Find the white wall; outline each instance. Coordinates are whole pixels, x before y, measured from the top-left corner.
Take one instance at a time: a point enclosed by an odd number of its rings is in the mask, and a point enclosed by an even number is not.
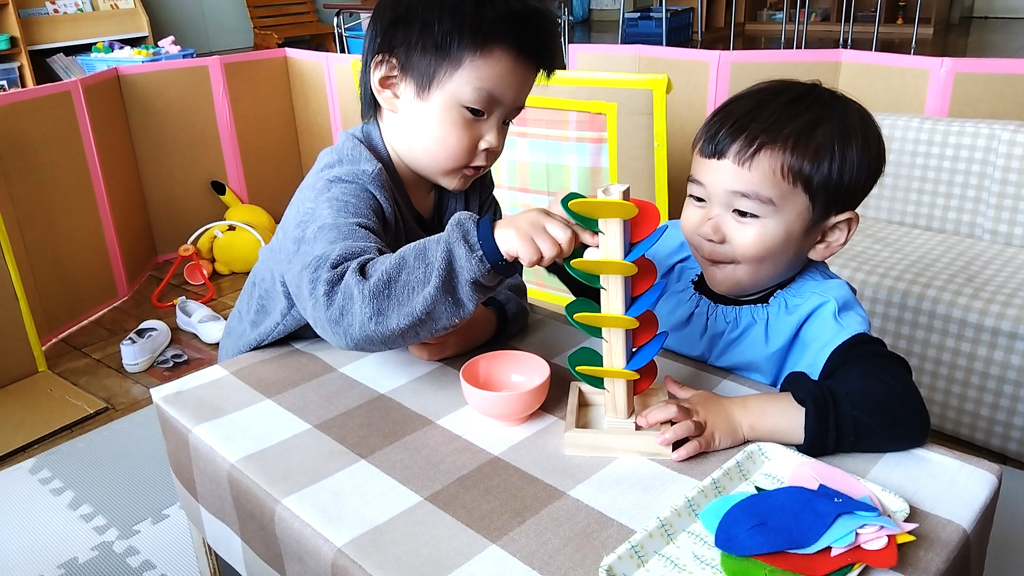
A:
[[[247,48],[252,46],[253,41],[250,21],[244,0],[144,0],[144,5],[149,17],[155,41],[170,35],[175,35],[177,45],[187,48],[193,48],[199,53],[217,52]]]
[[[1024,18],[1024,0],[975,0],[973,12],[973,16],[978,17],[1001,17]]]

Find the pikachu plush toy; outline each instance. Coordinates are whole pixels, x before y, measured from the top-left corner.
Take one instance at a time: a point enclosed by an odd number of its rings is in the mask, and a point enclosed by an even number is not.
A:
[[[258,258],[259,250],[264,243],[268,243],[276,230],[277,222],[263,209],[254,205],[242,203],[227,185],[219,181],[215,180],[210,182],[213,190],[228,207],[223,220],[244,224],[256,231],[262,239],[262,243],[253,233],[243,228],[229,224],[217,226],[206,231],[195,244],[200,259],[212,262],[214,269],[218,274],[247,273],[252,269]]]

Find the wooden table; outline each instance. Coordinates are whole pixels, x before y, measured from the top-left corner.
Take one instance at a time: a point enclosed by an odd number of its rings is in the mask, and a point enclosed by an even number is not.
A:
[[[738,448],[699,456],[685,463],[635,458],[576,457],[563,455],[564,414],[571,375],[563,362],[587,337],[552,312],[535,309],[529,330],[509,345],[544,356],[553,365],[549,399],[529,422],[514,428],[496,427],[465,405],[457,371],[466,357],[442,363],[422,362],[403,350],[369,355],[339,350],[320,340],[296,341],[253,352],[152,390],[176,485],[196,542],[201,565],[218,555],[244,575],[398,574],[595,574],[601,560],[737,452]],[[1000,483],[1000,469],[991,463],[932,445],[902,453],[838,455],[823,460],[895,491],[909,502],[918,541],[902,546],[896,573],[918,576],[971,574],[981,576]],[[671,375],[691,386],[730,395],[766,392],[768,388],[668,353],[658,359],[661,375]]]

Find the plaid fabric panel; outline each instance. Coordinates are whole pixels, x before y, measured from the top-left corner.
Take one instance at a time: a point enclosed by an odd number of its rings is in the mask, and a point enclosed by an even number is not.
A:
[[[606,116],[599,114],[527,107],[510,128],[503,153],[492,169],[495,185],[495,194],[506,216],[532,208],[546,208],[556,198],[571,190],[587,194],[609,182],[609,154]],[[526,269],[523,278],[529,286],[549,292],[570,295],[569,291],[553,276],[542,269]]]
[[[458,372],[466,357],[439,363],[419,361],[403,350],[368,355],[339,350],[320,340],[295,341],[256,351],[153,390],[182,506],[193,528],[243,576],[302,575],[405,575],[412,574],[593,575],[601,560],[733,455],[739,448],[703,455],[685,463],[629,458],[566,457],[561,450],[570,375],[564,358],[582,344],[595,344],[558,315],[534,308],[530,329],[513,340],[509,346],[537,353],[552,363],[549,397],[529,422],[514,428],[496,426],[468,408],[460,390]],[[828,462],[898,491],[914,507],[910,520],[919,523],[917,546],[908,546],[895,573],[919,576],[966,574],[980,575],[999,483],[998,468],[973,458],[929,447],[895,454],[851,454],[826,458]],[[657,359],[659,370],[694,387],[730,396],[765,392],[768,388],[666,352]]]
[[[880,114],[877,118],[886,142],[887,163],[884,175],[860,208],[860,213],[865,216],[921,229],[979,239],[983,239],[989,214],[988,198],[1000,136],[1004,122]]]
[[[1024,122],[1007,122],[999,143],[992,185],[991,200],[986,218],[989,225],[985,239],[1018,247],[1024,247]]]
[[[928,406],[934,428],[1019,459],[1024,459],[1024,336],[1024,249],[1003,246],[996,250],[987,242],[925,231],[865,218],[850,244],[828,262],[831,267],[853,285],[872,320],[872,331],[909,360]]]

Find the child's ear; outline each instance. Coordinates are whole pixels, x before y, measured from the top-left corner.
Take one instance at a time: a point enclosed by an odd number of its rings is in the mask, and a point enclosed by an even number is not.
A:
[[[398,66],[393,58],[381,55],[376,57],[372,63],[370,78],[371,87],[381,109],[393,113],[397,112],[401,89],[401,83]]]
[[[833,216],[819,226],[817,240],[808,253],[809,259],[816,261],[824,261],[835,254],[845,246],[851,238],[859,225],[859,215],[853,211],[849,211]]]

